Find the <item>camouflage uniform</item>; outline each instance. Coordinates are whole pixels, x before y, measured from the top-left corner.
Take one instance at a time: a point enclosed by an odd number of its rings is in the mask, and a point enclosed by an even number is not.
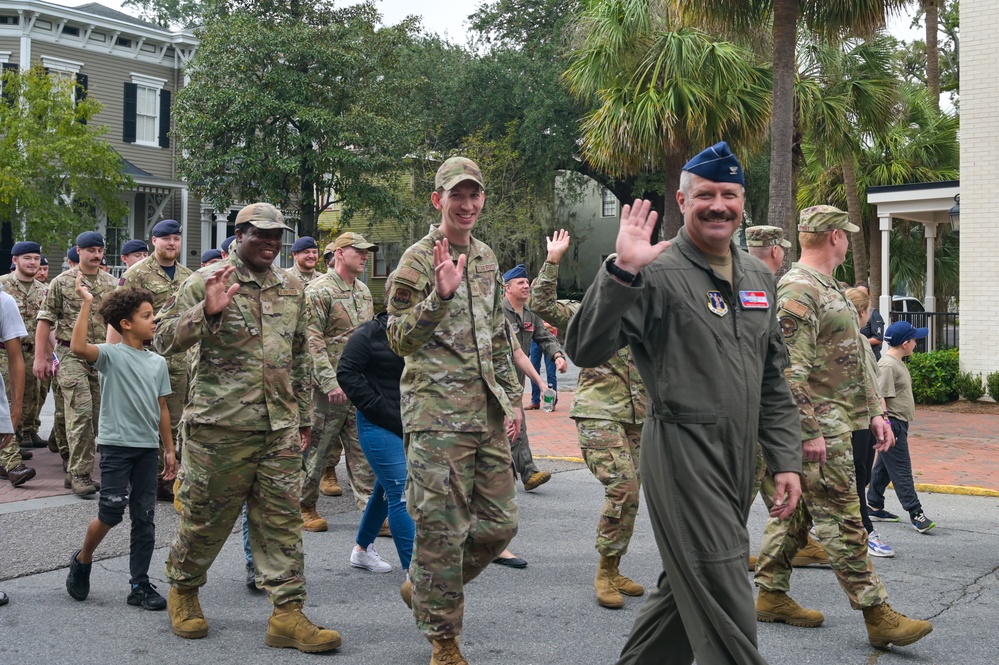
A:
[[[520,348],[529,350],[532,340],[537,343],[548,356],[554,360],[556,354],[563,355],[562,348],[555,338],[544,326],[542,318],[525,306],[519,315],[508,300],[504,296],[503,305],[504,313],[509,324],[512,335],[517,338]],[[530,476],[539,471],[535,465],[530,448],[522,401],[521,397],[515,401],[514,405],[522,414],[523,425],[517,438],[511,442],[511,452],[515,476],[519,475],[522,482],[526,483]],[[525,375],[515,366],[516,374],[519,385],[523,386]]]
[[[38,417],[44,397],[41,391],[41,382],[34,377],[32,370],[34,358],[35,317],[40,308],[45,296],[45,286],[33,279],[27,286],[16,277],[16,273],[11,273],[0,277],[0,287],[16,301],[28,334],[21,341],[26,372],[21,423],[18,429],[22,436],[37,434],[40,425]],[[0,466],[8,470],[22,463],[18,439],[16,435],[8,446],[0,452]],[[7,354],[5,348],[0,343],[0,372],[6,387],[8,403],[12,403],[10,378],[8,374]]]
[[[313,432],[313,442],[304,461],[305,474],[302,491],[302,506],[316,506],[321,478],[328,465],[334,467],[339,463],[341,452],[345,454],[349,479],[357,505],[363,511],[374,488],[375,476],[360,447],[356,423],[356,410],[350,403],[335,405],[328,399],[327,394],[339,387],[336,376],[339,358],[350,335],[362,323],[374,317],[372,297],[366,285],[357,278],[351,287],[332,269],[306,287],[306,297],[311,310],[311,320],[309,326],[309,347],[314,367],[316,421]]]
[[[854,609],[870,607],[886,601],[887,591],[875,573],[868,554],[867,535],[860,517],[850,432],[866,428],[882,412],[875,385],[867,377],[865,362],[867,341],[861,336],[857,312],[845,293],[846,285],[807,266],[795,262],[778,284],[778,317],[790,354],[789,382],[800,412],[802,441],[825,437],[826,463],[803,461],[803,500],[808,503],[805,521],[767,521],[754,582],[762,589],[787,593],[790,585],[791,557],[806,541],[808,530],[814,519],[816,535]]]
[[[401,408],[408,453],[407,505],[417,527],[410,571],[413,583],[412,605],[418,628],[431,640],[444,640],[461,634],[465,584],[477,576],[509,543],[517,531],[517,512],[509,442],[504,429],[504,416],[515,417],[511,400],[521,398],[523,389],[516,380],[502,306],[504,298],[496,256],[488,246],[473,238],[467,248],[450,245],[453,258],[464,252],[468,257],[464,279],[450,299],[442,300],[436,292],[432,249],[445,236],[437,227],[407,250],[399,263],[387,307],[390,315],[387,333],[390,347],[407,362],[401,379]]]
[[[154,348],[163,355],[182,354],[195,345],[199,348],[181,428],[186,450],[182,462],[184,480],[177,495],[182,508],[180,524],[169,551],[165,574],[173,587],[188,588],[204,586],[207,573],[240,514],[244,501],[248,504],[251,542],[259,587],[268,591],[274,604],[305,600],[305,584],[299,501],[301,482],[301,443],[299,429],[313,422],[306,334],[309,313],[301,283],[273,266],[260,284],[234,251],[227,259],[201,269],[186,280],[158,317]],[[205,278],[230,265],[237,266],[225,285],[241,284],[227,308],[213,317],[204,316]]]
[[[100,403],[100,393],[97,369],[69,351],[73,328],[83,303],[76,292],[76,276],[79,268],[72,268],[52,280],[37,319],[47,321],[54,326],[57,343],[54,350],[60,361],[56,378],[63,396],[66,440],[69,451],[69,472],[74,476],[88,476],[94,471],[95,439],[98,426]],[[103,298],[117,288],[117,280],[100,269],[96,275],[84,275],[83,283],[94,296],[87,336],[87,343],[96,345],[105,342],[107,326],[97,311]]]
[[[605,502],[597,528],[596,550],[603,556],[624,556],[632,537],[640,499],[639,451],[642,428],[646,412],[645,387],[634,363],[629,347],[623,347],[605,363],[596,368],[581,368],[577,388],[569,415],[576,421],[581,452],[591,473],[605,486]],[[547,261],[532,285],[532,303],[536,312],[553,326],[563,330],[581,305],[577,302],[556,300],[558,265]]]
[[[791,243],[783,238],[783,230],[779,227],[762,225],[747,227],[745,234],[747,247],[763,247],[780,246],[786,249],[791,248]]]
[[[315,270],[311,271],[307,273],[299,270],[297,264],[293,264],[290,268],[285,269],[288,274],[297,278],[301,281],[303,285],[307,286],[312,282],[324,276],[324,274]]]

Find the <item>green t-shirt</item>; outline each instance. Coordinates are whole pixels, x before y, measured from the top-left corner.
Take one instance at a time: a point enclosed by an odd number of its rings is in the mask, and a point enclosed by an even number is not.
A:
[[[881,394],[885,399],[889,417],[912,423],[915,417],[915,408],[911,377],[906,364],[888,353],[884,353],[877,364],[881,370],[879,385]]]
[[[99,355],[94,365],[98,371],[101,396],[98,443],[104,445],[145,448],[159,448],[160,398],[172,393],[166,360],[161,356],[148,350],[138,350],[123,344],[98,344]]]

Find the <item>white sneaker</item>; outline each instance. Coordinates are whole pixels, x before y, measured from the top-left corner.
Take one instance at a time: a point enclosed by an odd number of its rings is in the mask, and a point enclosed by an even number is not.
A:
[[[350,563],[352,567],[364,569],[374,573],[387,573],[392,571],[392,566],[388,563],[381,559],[372,543],[368,546],[366,550],[360,551],[353,547],[350,559]]]
[[[870,532],[868,540],[869,554],[872,556],[885,558],[894,557],[895,553],[892,547],[875,531]]]

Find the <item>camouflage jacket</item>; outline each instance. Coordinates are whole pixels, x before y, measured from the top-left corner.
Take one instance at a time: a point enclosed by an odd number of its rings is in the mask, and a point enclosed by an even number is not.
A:
[[[301,282],[272,266],[261,285],[233,251],[227,259],[201,269],[189,277],[158,315],[154,349],[164,355],[183,353],[196,344],[198,357],[193,369],[184,419],[188,424],[223,425],[237,430],[264,431],[311,425],[313,416],[312,392],[310,386],[311,359],[307,351],[306,329],[310,315]],[[205,278],[231,264],[238,268],[226,279],[226,287],[237,283],[241,286],[226,309],[210,318],[204,314]]]
[[[544,326],[542,317],[525,306],[519,315],[505,296],[503,302],[504,314],[510,326],[510,332],[517,340],[521,349],[526,349],[525,353],[529,354],[532,341],[536,342],[549,358],[554,358],[556,354],[564,354],[560,345],[553,335]],[[525,375],[515,366],[518,382],[522,387]]]
[[[179,262],[175,263],[175,270],[174,279],[170,278],[157,261],[154,255],[150,255],[129,268],[119,280],[119,285],[126,287],[141,287],[153,293],[153,306],[155,311],[159,312],[170,298],[176,294],[181,284],[192,274],[191,270]]]
[[[403,424],[406,432],[444,430],[470,432],[488,431],[487,403],[490,396],[498,401],[507,417],[515,416],[511,400],[520,398],[524,389],[517,383],[502,305],[504,298],[498,263],[495,254],[487,245],[473,238],[469,246],[464,280],[449,300],[441,300],[436,291],[433,264],[434,243],[444,239],[443,233],[436,228],[407,250],[398,264],[393,287],[387,301],[389,314],[388,334],[389,344],[406,362],[401,382]],[[458,250],[451,246],[452,257],[458,257]]]
[[[0,284],[5,292],[11,296],[17,304],[27,331],[27,336],[21,340],[24,352],[29,354],[33,350],[35,335],[35,323],[36,317],[44,301],[46,293],[46,286],[33,278],[27,287],[16,276],[13,272],[0,277]],[[0,344],[0,357],[4,357],[6,353],[5,349]]]
[[[291,275],[298,278],[304,285],[308,285],[314,281],[324,276],[325,274],[314,270],[310,273],[306,274],[298,269],[297,264],[293,264],[290,268],[285,269],[286,272]]]
[[[78,268],[72,268],[55,277],[50,284],[41,309],[35,317],[39,320],[46,320],[54,326],[56,338],[64,346],[68,346],[72,337],[72,331],[82,304],[81,298],[77,295],[75,282]],[[84,276],[83,282],[94,297],[92,305],[87,337],[87,342],[91,344],[105,343],[107,326],[98,312],[100,304],[105,296],[117,289],[117,280],[109,274],[99,270],[96,275]]]
[[[882,413],[875,383],[870,380],[866,357],[869,342],[861,336],[858,315],[852,303],[845,295],[846,286],[832,277],[799,263],[793,263],[790,270],[780,279],[778,287],[778,316],[783,335],[790,352],[790,367],[787,371],[789,384],[800,412],[802,441],[834,436],[869,428],[871,418]]]
[[[632,424],[643,424],[646,413],[646,390],[633,359],[629,345],[620,349],[606,362],[596,367],[580,369],[577,389],[569,413],[570,417],[599,419]],[[561,330],[566,329],[571,318],[580,307],[580,302],[557,300],[557,287],[558,265],[546,261],[538,276],[532,284],[531,299],[535,312],[550,324]]]
[[[374,318],[373,301],[368,287],[357,278],[351,287],[333,269],[310,282],[304,291],[311,311],[311,318],[308,328],[308,343],[314,366],[314,382],[325,394],[339,387],[336,371],[340,356],[351,334],[363,323]]]

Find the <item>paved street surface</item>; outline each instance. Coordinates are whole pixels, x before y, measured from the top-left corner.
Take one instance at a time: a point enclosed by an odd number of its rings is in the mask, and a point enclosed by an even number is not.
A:
[[[431,652],[397,593],[403,577],[390,539],[377,539],[378,551],[397,568],[390,574],[376,575],[350,568],[348,560],[360,514],[347,498],[321,498],[318,511],[330,520],[330,532],[304,534],[309,595],[306,611],[314,621],[343,632],[344,646],[326,657],[266,648],[263,640],[270,608],[265,597],[245,589],[240,541],[235,533],[224,548],[200,597],[211,628],[206,639],[189,641],[172,636],[166,612],[152,613],[126,605],[128,570],[128,520],[111,532],[93,569],[91,598],[80,604],[65,592],[66,566],[96,508],[95,501],[60,495],[24,500],[23,490],[8,490],[0,497],[0,588],[12,596],[10,605],[0,608],[0,664],[213,663],[314,662],[317,658],[345,664],[427,663]],[[875,568],[886,583],[895,609],[934,622],[934,632],[916,645],[882,653],[868,646],[861,613],[852,611],[829,568],[796,570],[791,593],[802,604],[825,612],[827,622],[818,630],[759,623],[759,638],[764,655],[772,665],[995,664],[999,648],[995,619],[999,604],[999,497],[995,454],[999,417],[920,413],[912,443],[919,482],[943,486],[967,483],[986,496],[921,492],[926,512],[939,526],[924,536],[904,523],[878,525],[898,554],[894,559],[875,559]],[[596,606],[592,583],[598,557],[593,547],[595,523],[602,504],[602,489],[577,458],[574,427],[567,417],[570,395],[565,392],[555,413],[528,412],[532,445],[541,467],[555,472],[551,482],[529,495],[520,490],[521,529],[511,548],[531,563],[521,571],[492,566],[468,587],[462,649],[473,665],[614,663],[642,600],[628,598],[624,610],[610,611]],[[651,588],[661,566],[643,505],[629,555],[623,560],[622,572]],[[176,528],[177,516],[168,504],[159,503],[157,517],[158,548],[150,573],[164,596],[163,565],[166,544]],[[62,493],[58,455],[36,450],[36,469],[47,463],[54,468],[41,475]],[[757,500],[749,524],[751,549],[757,549],[765,518],[762,504]],[[889,493],[888,509],[901,511],[893,494]]]

